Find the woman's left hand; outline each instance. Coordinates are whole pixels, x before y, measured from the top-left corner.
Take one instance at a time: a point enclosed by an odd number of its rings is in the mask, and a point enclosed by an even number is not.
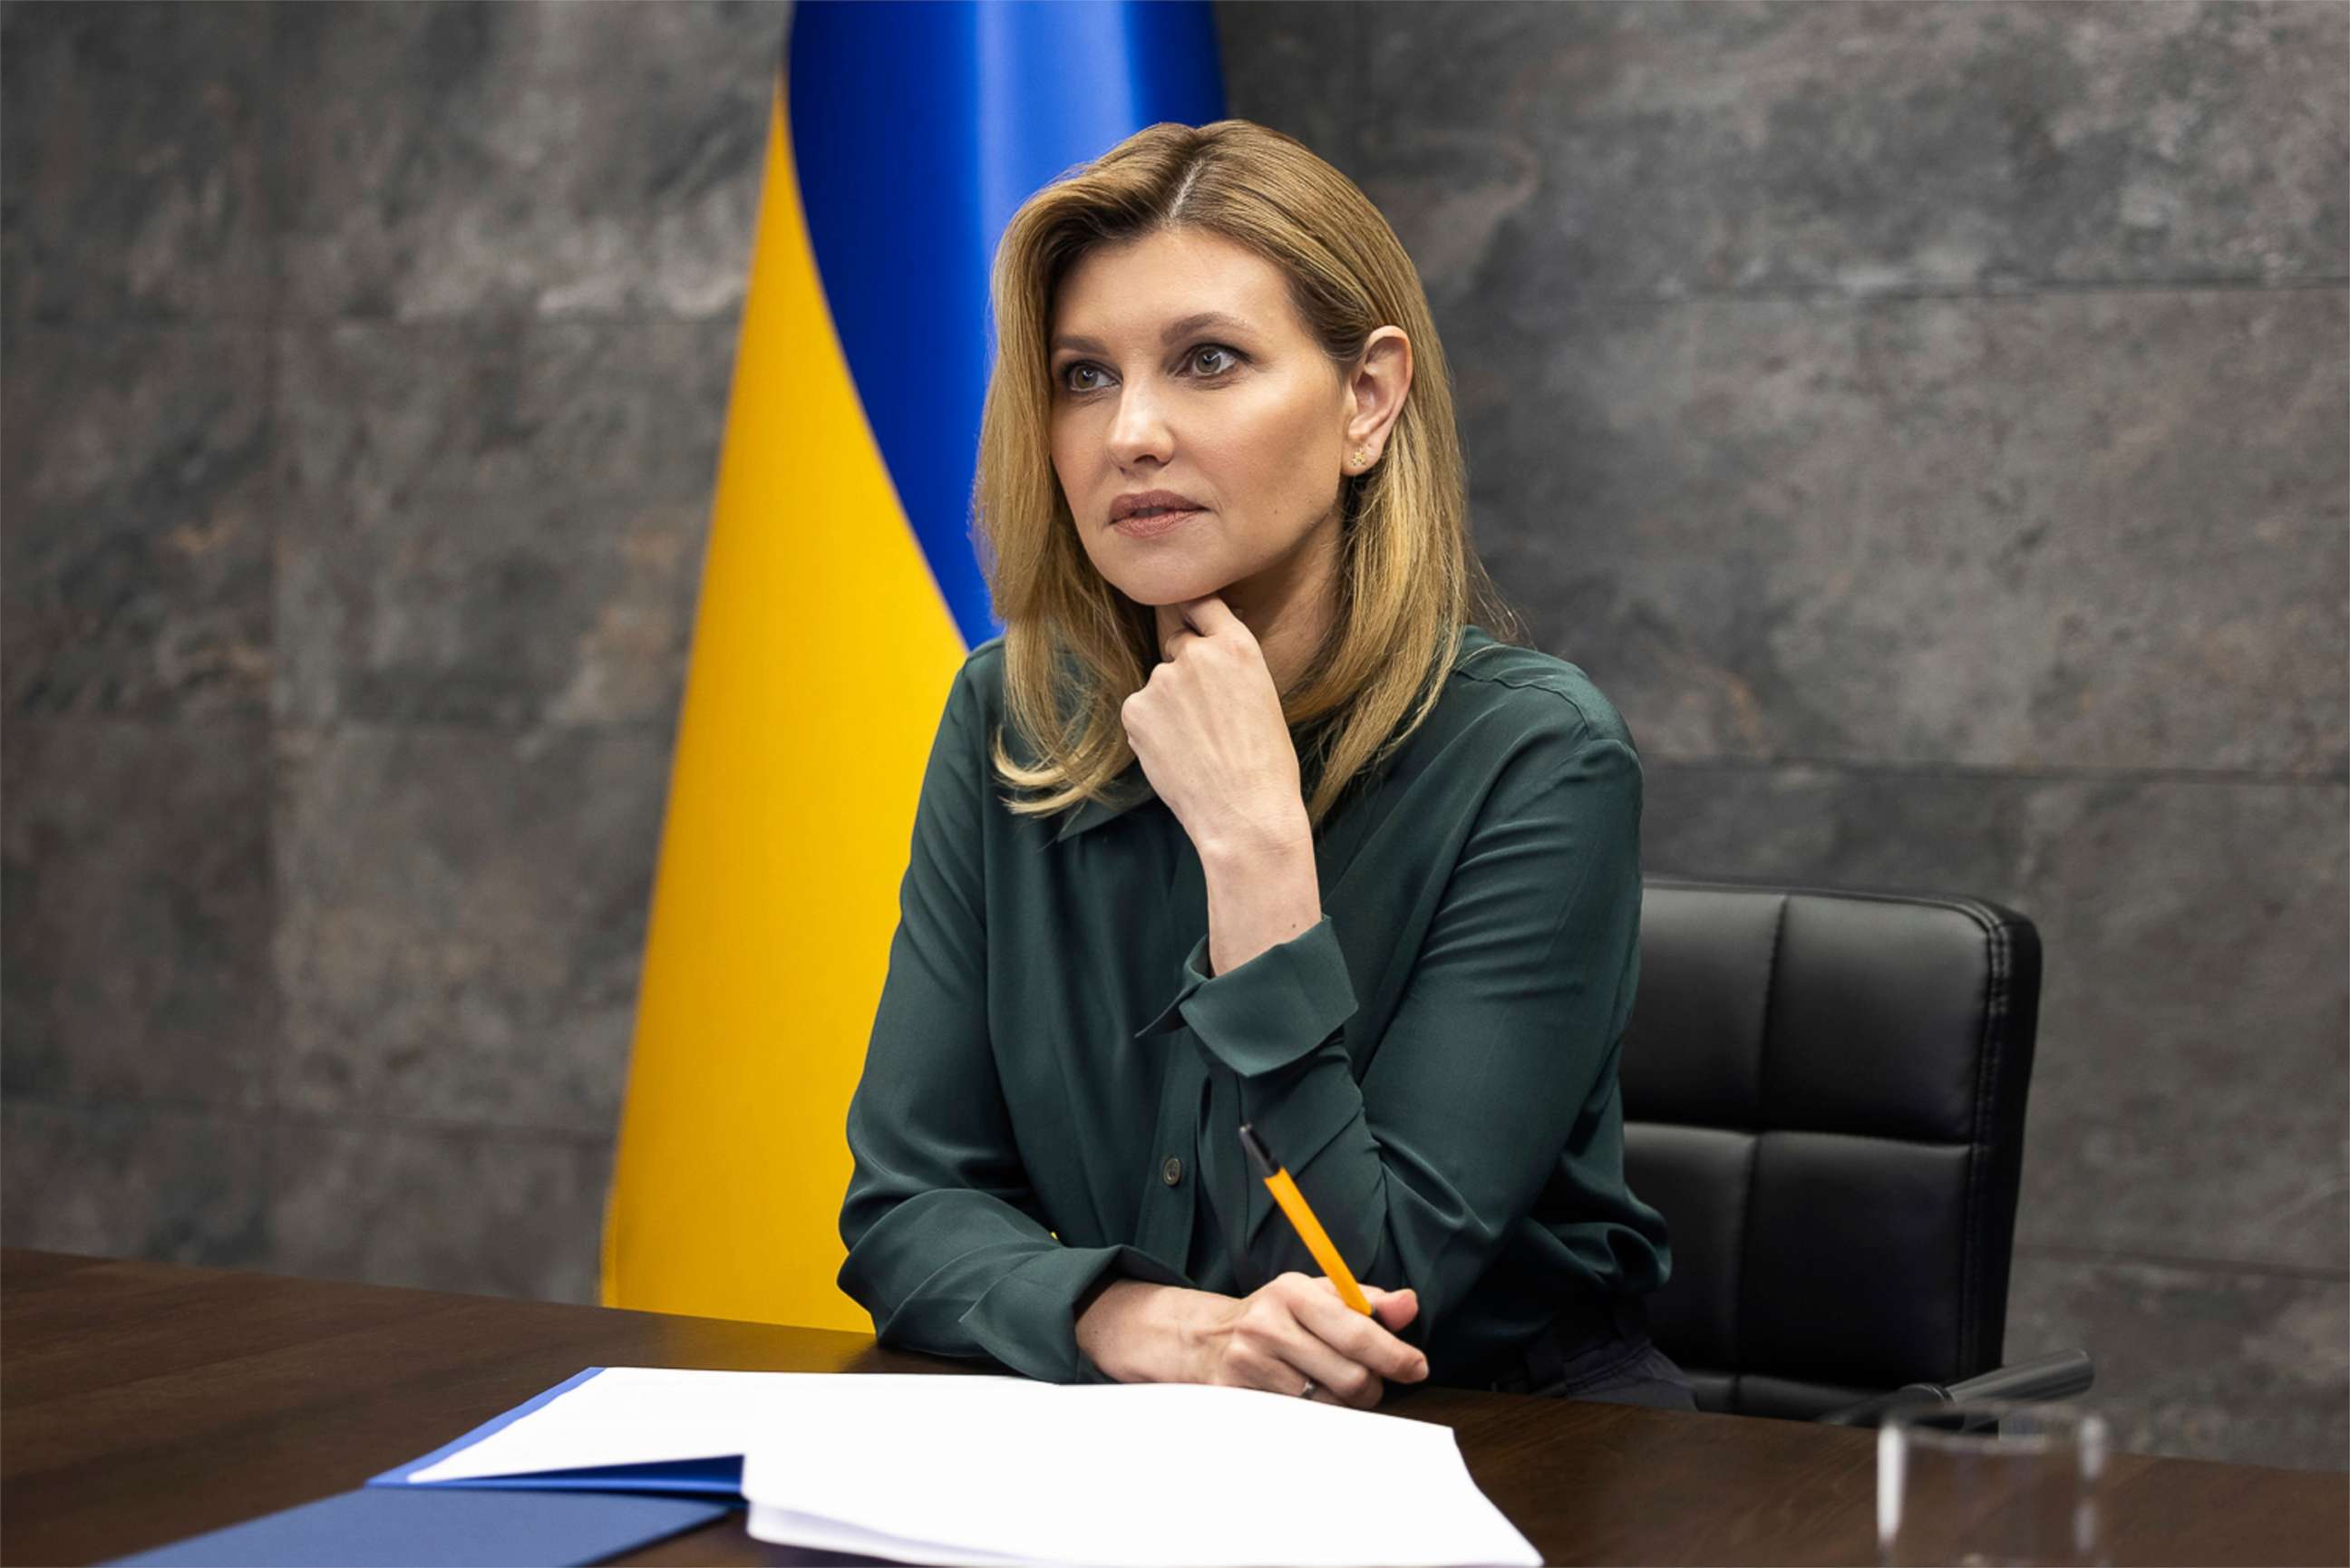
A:
[[[1311,825],[1302,799],[1299,764],[1274,680],[1254,635],[1218,596],[1156,607],[1162,657],[1143,689],[1127,698],[1121,712],[1127,735],[1154,791],[1174,814],[1201,855],[1268,851],[1311,840]]]

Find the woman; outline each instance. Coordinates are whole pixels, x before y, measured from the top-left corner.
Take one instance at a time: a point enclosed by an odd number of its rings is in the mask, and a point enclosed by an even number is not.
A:
[[[1685,1377],[1648,1344],[1638,1303],[1669,1268],[1663,1221],[1625,1188],[1616,1059],[1638,978],[1639,763],[1622,720],[1577,668],[1521,646],[1467,539],[1462,468],[1444,365],[1416,272],[1385,220],[1349,181],[1289,138],[1242,120],[1152,127],[1029,200],[1006,229],[994,270],[997,361],[986,400],[975,512],[1002,635],[973,650],[952,687],[923,783],[885,988],[847,1129],[856,1165],[842,1212],[842,1288],[870,1310],[884,1345],[998,1361],[1038,1379],[1228,1383],[1369,1408],[1397,1379],[1691,1407]],[[1246,1164],[1236,1130],[1250,1122],[1288,1168],[1374,1303],[1374,1319],[1348,1310]]]

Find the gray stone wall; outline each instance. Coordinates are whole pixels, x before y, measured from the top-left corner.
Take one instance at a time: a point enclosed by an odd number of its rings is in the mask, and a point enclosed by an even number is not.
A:
[[[2091,1348],[2128,1447],[2333,1469],[2350,1464],[2350,905],[2345,868],[2350,787],[2350,7],[2301,3],[1862,5],[1222,5],[1232,110],[1296,133],[1366,185],[1419,261],[1460,385],[1482,546],[1547,647],[1583,664],[1628,714],[1647,760],[1650,869],[1974,891],[2032,914],[2049,951],[2009,1349]],[[0,711],[1,1225],[6,1241],[587,1300],[757,181],[781,5],[0,5]]]
[[[8,5],[0,14],[5,69],[5,524],[0,839],[5,841],[5,1166],[0,1220],[9,1242],[589,1301],[667,773],[751,238],[784,6],[694,5]]]

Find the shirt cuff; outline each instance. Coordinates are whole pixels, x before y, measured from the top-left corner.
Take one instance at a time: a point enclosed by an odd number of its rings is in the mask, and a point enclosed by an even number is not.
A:
[[[1210,1054],[1244,1079],[1276,1072],[1311,1054],[1352,1016],[1358,1007],[1343,952],[1326,912],[1315,925],[1295,937],[1272,946],[1227,973],[1208,976],[1209,939],[1203,935],[1184,961],[1184,980],[1172,1002],[1133,1036],[1139,1039],[1189,1025]]]
[[[1113,1382],[1077,1348],[1075,1328],[1075,1304],[1101,1276],[1114,1268],[1127,1277],[1160,1284],[1193,1288],[1185,1275],[1133,1247],[1121,1244],[1089,1248],[1062,1246],[1037,1252],[998,1279],[966,1310],[961,1321],[974,1343],[994,1359],[1032,1378],[1060,1384]]]

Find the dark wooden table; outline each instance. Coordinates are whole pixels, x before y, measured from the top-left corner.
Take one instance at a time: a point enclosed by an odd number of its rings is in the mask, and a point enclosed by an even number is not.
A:
[[[82,1563],[119,1555],[336,1492],[435,1447],[586,1366],[612,1365],[830,1372],[971,1370],[957,1364],[878,1350],[869,1335],[452,1294],[11,1250],[0,1253],[0,1560],[16,1564]],[[1874,1563],[1875,1438],[1866,1432],[1779,1421],[1422,1387],[1395,1390],[1385,1409],[1452,1427],[1477,1482],[1552,1563]],[[2124,1456],[2112,1467],[2106,1510],[2116,1563],[2341,1563],[2350,1560],[2350,1475]],[[647,1563],[795,1563],[809,1559],[749,1539],[738,1515],[621,1560]]]

